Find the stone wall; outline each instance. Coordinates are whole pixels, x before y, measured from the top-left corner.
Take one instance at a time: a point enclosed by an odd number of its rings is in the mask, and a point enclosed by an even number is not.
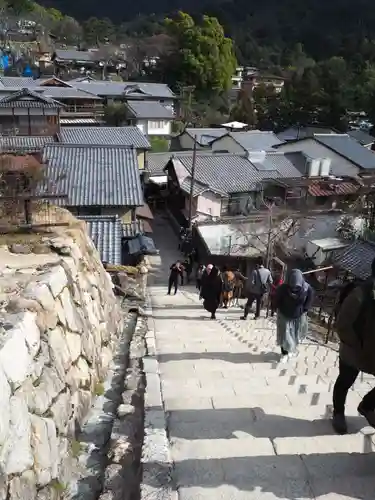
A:
[[[75,226],[38,239],[36,243],[32,239],[0,247],[0,329],[0,500],[49,500],[63,498],[69,482],[78,471],[77,464],[76,436],[91,406],[93,398],[101,391],[101,385],[112,357],[112,349],[121,329],[121,315],[112,288],[111,280],[102,267],[97,251],[84,230],[84,223],[77,222]]]

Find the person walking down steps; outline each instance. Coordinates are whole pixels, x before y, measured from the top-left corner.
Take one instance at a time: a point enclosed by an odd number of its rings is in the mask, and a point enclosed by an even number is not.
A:
[[[281,349],[281,362],[285,362],[291,357],[298,355],[297,349],[299,342],[307,335],[308,329],[308,320],[307,313],[312,305],[314,297],[313,289],[305,280],[301,271],[297,269],[293,269],[289,274],[285,283],[279,286],[276,291],[274,306],[277,311],[277,344]]]
[[[172,287],[174,287],[174,293],[176,296],[178,289],[178,281],[179,277],[183,280],[183,267],[179,261],[175,262],[170,268],[170,273],[168,283],[168,295],[172,294],[171,293]]]
[[[333,415],[332,424],[335,431],[340,434],[347,434],[347,424],[345,416],[345,405],[348,392],[356,380],[361,371],[371,375],[375,375],[375,258],[371,267],[371,275],[369,279],[359,286],[355,287],[348,295],[343,302],[338,313],[336,328],[340,339],[339,356],[339,374],[333,390]],[[375,387],[363,397],[358,407],[358,412],[365,417],[371,427],[375,427]]]
[[[244,310],[244,314],[240,319],[246,320],[251,308],[254,301],[256,302],[256,309],[254,319],[258,319],[260,316],[260,312],[262,301],[264,296],[267,292],[270,286],[273,282],[272,276],[270,270],[264,267],[262,258],[258,258],[258,263],[256,269],[252,273],[250,278],[247,282],[248,286],[247,293],[248,298]]]
[[[218,268],[212,265],[208,265],[206,270],[206,274],[202,282],[202,285],[200,297],[204,299],[203,306],[207,311],[211,313],[211,319],[216,319],[216,311],[219,307],[221,298],[222,290],[222,280]]]

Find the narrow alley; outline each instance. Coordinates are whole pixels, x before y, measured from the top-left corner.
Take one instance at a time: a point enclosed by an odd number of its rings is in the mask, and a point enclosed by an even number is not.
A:
[[[267,319],[240,321],[241,309],[219,310],[217,321],[210,321],[193,286],[182,287],[176,296],[166,295],[169,265],[178,258],[176,237],[165,219],[156,218],[154,222],[154,237],[161,256],[152,257],[154,279],[151,288],[156,344],[174,471],[173,480],[180,500],[272,500],[276,499],[315,500],[373,500],[375,496],[374,472],[375,468],[375,432],[357,412],[357,406],[362,396],[374,382],[372,377],[361,377],[348,397],[347,409],[349,432],[346,436],[334,435],[330,421],[333,383],[337,375],[337,352],[333,346],[326,346],[309,337],[300,347],[299,357],[286,364],[278,364],[279,354],[275,342],[275,324]]]

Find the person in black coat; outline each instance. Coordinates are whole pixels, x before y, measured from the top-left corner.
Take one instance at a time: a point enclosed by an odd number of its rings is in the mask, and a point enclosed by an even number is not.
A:
[[[172,286],[174,286],[175,294],[177,293],[178,287],[178,279],[180,275],[182,281],[183,279],[183,272],[184,268],[183,267],[179,261],[175,262],[170,268],[170,273],[168,283],[168,295],[172,294],[171,293]]]
[[[206,271],[206,275],[202,281],[201,296],[204,300],[203,305],[206,310],[211,313],[211,319],[216,319],[216,310],[218,309],[220,302],[222,290],[222,280],[220,276],[219,270],[215,266],[211,267],[208,265]]]

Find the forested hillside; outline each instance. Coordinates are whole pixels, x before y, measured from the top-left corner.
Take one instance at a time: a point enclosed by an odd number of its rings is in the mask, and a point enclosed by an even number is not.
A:
[[[154,13],[162,19],[164,15],[180,9],[193,14],[203,14],[216,15],[227,31],[236,41],[241,57],[247,60],[255,51],[267,58],[271,55],[275,58],[286,47],[292,47],[297,43],[302,43],[307,53],[316,59],[326,58],[336,54],[354,58],[358,52],[362,53],[361,46],[368,39],[375,39],[375,10],[370,0],[330,0],[264,0],[260,1],[246,0],[165,0],[154,2],[147,0],[139,0],[135,2],[127,2],[90,0],[41,0],[43,5],[56,8],[80,21],[90,17],[109,18],[114,22],[134,21],[139,15],[146,16]]]

